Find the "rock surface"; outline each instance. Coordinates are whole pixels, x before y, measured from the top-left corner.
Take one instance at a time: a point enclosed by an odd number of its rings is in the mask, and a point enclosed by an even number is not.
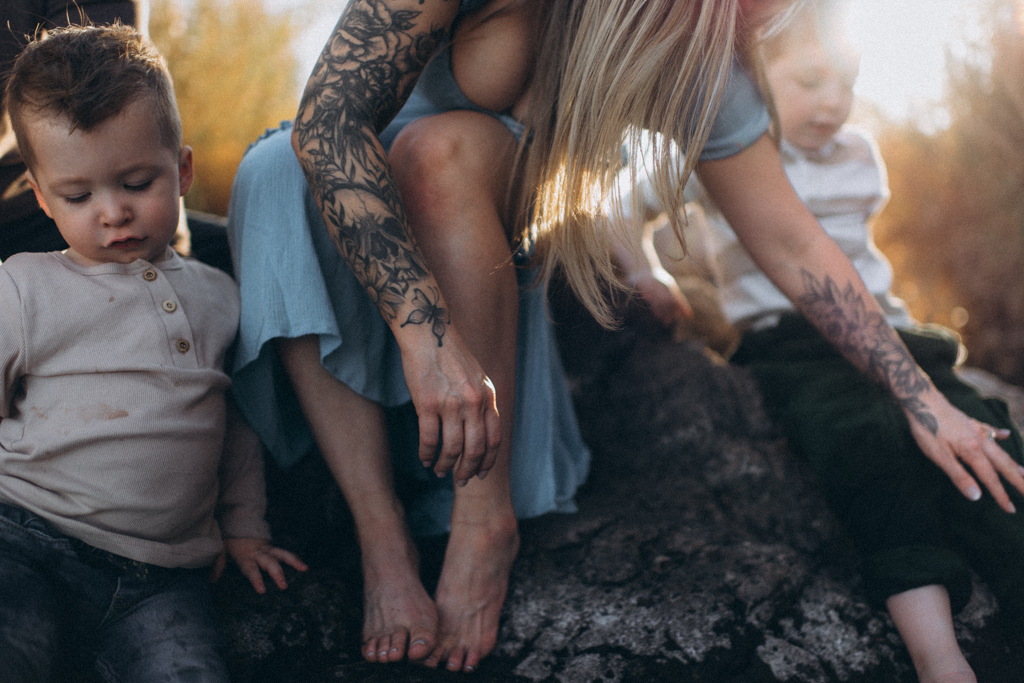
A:
[[[694,342],[676,343],[653,334],[641,317],[616,334],[603,332],[556,309],[564,331],[563,350],[585,436],[595,455],[590,479],[578,496],[579,514],[547,516],[522,524],[522,551],[515,565],[496,650],[473,676],[475,680],[544,683],[675,681],[830,683],[916,680],[910,660],[888,616],[865,602],[851,544],[829,514],[811,476],[792,456],[762,411],[753,382],[743,370],[723,364]],[[312,567],[307,575],[291,575],[291,589],[257,597],[235,571],[216,588],[234,681],[241,683],[297,681],[450,681],[455,675],[407,665],[371,666],[360,659],[361,587],[349,516],[322,463],[309,458],[290,472],[270,472],[271,519],[279,544],[300,551]],[[978,583],[973,598],[957,619],[958,637],[983,682],[1008,683],[1022,679],[1024,640],[1000,621],[996,600]],[[423,543],[425,581],[436,581],[444,538]],[[1015,390],[983,375],[989,393],[1003,389],[1012,401]]]

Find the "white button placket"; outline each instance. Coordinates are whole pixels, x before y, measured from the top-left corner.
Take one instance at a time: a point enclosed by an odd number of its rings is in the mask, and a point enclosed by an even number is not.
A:
[[[199,365],[194,346],[191,328],[169,279],[157,269],[151,267],[142,272],[141,276],[143,283],[149,290],[158,316],[165,330],[171,364],[177,367],[188,368],[197,368]]]

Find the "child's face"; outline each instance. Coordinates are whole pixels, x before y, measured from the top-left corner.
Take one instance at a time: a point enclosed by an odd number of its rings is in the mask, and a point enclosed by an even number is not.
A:
[[[831,50],[812,40],[800,40],[786,47],[783,53],[766,67],[766,73],[776,101],[781,127],[782,137],[791,144],[805,151],[816,151],[824,147],[837,132],[849,116],[853,100],[852,90],[860,64],[852,50],[838,48]]]
[[[36,160],[29,178],[41,207],[54,221],[69,246],[68,256],[88,265],[112,262],[129,263],[137,259],[154,260],[162,256],[174,235],[178,224],[180,199],[192,182],[192,152],[187,146],[179,153],[162,144],[158,125],[149,98],[142,98],[131,103],[119,114],[88,131],[77,129],[71,133],[65,119],[42,118],[28,123],[26,130]]]
[[[739,9],[745,28],[752,30],[762,27],[778,14],[793,4],[794,0],[739,0]]]

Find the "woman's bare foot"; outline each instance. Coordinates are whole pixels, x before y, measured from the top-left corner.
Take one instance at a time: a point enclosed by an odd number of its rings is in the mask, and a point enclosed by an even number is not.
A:
[[[438,611],[420,581],[418,571],[418,554],[411,540],[405,535],[400,542],[390,543],[382,539],[370,544],[363,544],[364,616],[362,653],[367,661],[385,663],[399,661],[406,657],[413,661],[422,661],[435,650]]]
[[[440,579],[435,596],[440,623],[437,646],[423,664],[433,668],[443,663],[448,670],[470,672],[477,668],[480,660],[492,651],[496,643],[500,613],[506,596],[509,576],[519,547],[517,524],[510,510],[492,523],[457,523],[454,519]]]

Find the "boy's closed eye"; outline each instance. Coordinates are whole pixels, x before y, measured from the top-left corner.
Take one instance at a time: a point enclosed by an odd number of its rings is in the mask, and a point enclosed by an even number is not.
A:
[[[124,188],[130,192],[142,192],[148,189],[152,184],[153,180],[148,180],[141,183],[125,183]]]

